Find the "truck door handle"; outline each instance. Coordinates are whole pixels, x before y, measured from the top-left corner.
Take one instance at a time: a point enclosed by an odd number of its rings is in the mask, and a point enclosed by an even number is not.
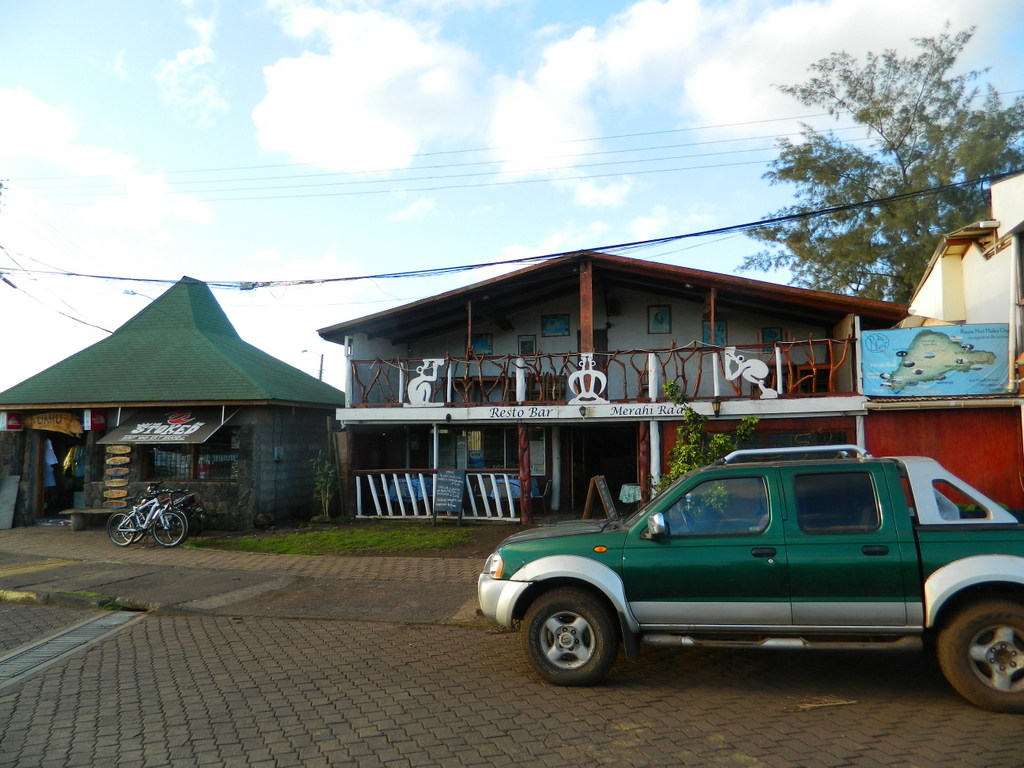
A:
[[[887,555],[889,552],[889,548],[885,545],[867,545],[862,547],[862,554],[870,556],[878,556]]]
[[[776,556],[777,552],[775,548],[771,547],[758,547],[751,550],[752,556],[762,558],[771,558]]]

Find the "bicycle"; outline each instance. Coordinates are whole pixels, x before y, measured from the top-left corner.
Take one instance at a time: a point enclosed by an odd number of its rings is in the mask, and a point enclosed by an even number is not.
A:
[[[184,541],[188,534],[188,520],[184,514],[171,508],[170,500],[166,490],[159,489],[157,485],[150,485],[142,500],[133,504],[129,511],[115,513],[108,519],[107,528],[108,536],[115,545],[125,547],[141,540],[148,531],[159,545],[166,547],[176,546]]]
[[[165,492],[170,493],[170,508],[183,514],[188,522],[188,536],[201,536],[209,516],[205,507],[197,497],[196,492],[188,489],[177,489]]]

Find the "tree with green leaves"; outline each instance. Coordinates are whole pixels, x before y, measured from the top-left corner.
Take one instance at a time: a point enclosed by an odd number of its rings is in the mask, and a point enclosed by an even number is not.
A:
[[[710,465],[740,447],[753,433],[759,420],[755,417],[744,417],[731,432],[712,432],[708,430],[709,419],[692,408],[678,383],[672,380],[663,385],[663,390],[667,398],[683,408],[681,423],[677,429],[676,440],[668,455],[668,464],[657,485],[657,490],[662,490],[687,472]]]
[[[795,184],[797,203],[769,217],[783,220],[754,229],[751,235],[773,247],[746,259],[745,269],[789,268],[795,284],[815,289],[900,302],[909,301],[941,235],[989,216],[986,179],[1024,169],[1024,96],[1003,107],[999,94],[990,86],[983,92],[976,84],[984,70],[953,74],[956,61],[974,34],[974,28],[951,35],[948,26],[943,35],[913,40],[921,52],[914,58],[899,58],[894,50],[868,55],[863,65],[845,52],[834,53],[809,67],[814,74],[806,83],[779,88],[807,107],[822,108],[836,120],[851,120],[863,130],[863,140],[841,139],[836,130],[820,131],[803,124],[801,140],[780,139],[780,153],[765,176],[774,184]],[[801,217],[806,212],[838,209],[826,214]]]

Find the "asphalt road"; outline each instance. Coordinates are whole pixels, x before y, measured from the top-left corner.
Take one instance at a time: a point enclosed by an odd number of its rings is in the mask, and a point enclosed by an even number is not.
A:
[[[1018,768],[1024,764],[1024,718],[980,711],[963,701],[948,687],[929,654],[646,649],[639,663],[618,662],[605,685],[587,689],[555,688],[539,681],[520,652],[517,635],[478,625],[163,613],[143,613],[6,681],[0,673],[0,767],[35,768],[91,766],[284,768],[290,766],[549,766],[560,768],[608,766],[709,766],[733,768],[846,766]],[[88,620],[109,618],[111,612],[0,602],[0,657]]]

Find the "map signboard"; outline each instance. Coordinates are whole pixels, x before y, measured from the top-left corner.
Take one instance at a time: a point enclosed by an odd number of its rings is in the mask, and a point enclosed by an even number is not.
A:
[[[1008,326],[1004,324],[936,326],[865,332],[862,344],[862,370],[865,395],[878,397],[941,397],[1004,394],[1008,381]]]

